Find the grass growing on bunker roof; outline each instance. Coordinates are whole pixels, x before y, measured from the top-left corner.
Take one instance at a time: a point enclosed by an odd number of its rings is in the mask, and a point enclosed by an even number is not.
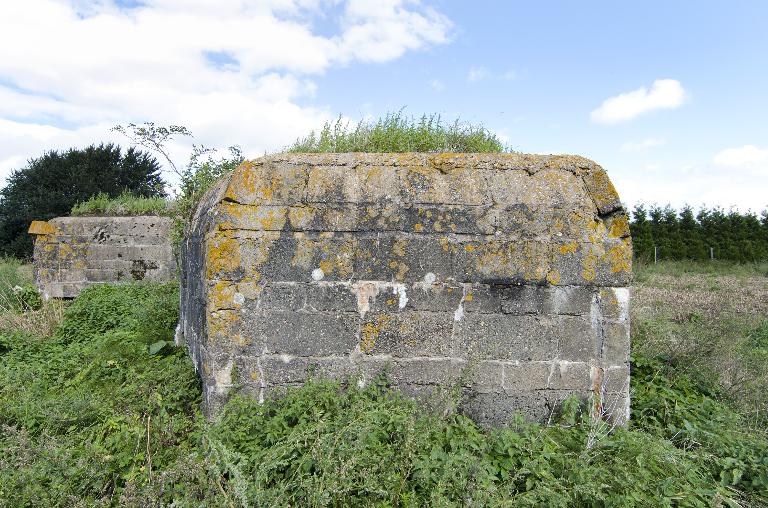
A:
[[[336,153],[359,152],[379,153],[406,152],[439,152],[492,153],[511,152],[496,135],[481,125],[475,125],[457,120],[451,123],[444,123],[439,114],[424,115],[419,118],[404,115],[402,111],[391,113],[375,121],[361,120],[354,127],[340,116],[337,120],[326,122],[320,133],[313,131],[306,137],[297,139],[294,144],[286,148],[285,152],[302,153]]]
[[[71,210],[71,216],[131,216],[154,215],[169,215],[172,207],[172,202],[162,197],[141,197],[126,191],[115,197],[111,197],[105,193],[100,193],[83,202],[77,203]]]

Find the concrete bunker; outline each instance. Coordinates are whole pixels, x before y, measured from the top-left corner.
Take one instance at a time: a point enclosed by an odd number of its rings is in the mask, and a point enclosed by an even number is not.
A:
[[[532,420],[546,420],[562,400],[573,394],[591,400],[597,412],[623,423],[629,415],[629,293],[632,253],[627,216],[603,168],[582,157],[509,154],[356,154],[279,154],[247,162],[211,189],[200,204],[182,249],[181,341],[185,341],[204,385],[204,410],[212,415],[236,387],[262,400],[279,392],[278,388],[299,385],[312,375],[355,379],[364,384],[385,368],[393,385],[407,394],[422,397],[445,385],[462,386],[464,410],[482,424],[501,425],[519,411]]]
[[[170,241],[171,218],[158,216],[111,216],[107,217],[60,217],[45,221],[33,221],[28,232],[35,235],[33,262],[36,285],[45,298],[74,298],[86,287],[94,283],[146,280],[160,282],[172,280],[176,274],[176,264]]]

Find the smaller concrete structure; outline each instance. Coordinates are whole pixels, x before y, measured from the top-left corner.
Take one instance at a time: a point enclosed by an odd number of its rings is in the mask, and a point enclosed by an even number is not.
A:
[[[160,282],[171,280],[176,274],[176,265],[170,242],[171,218],[154,216],[123,216],[119,217],[61,217],[46,221],[33,221],[28,232],[35,236],[34,255],[34,268],[36,285],[45,298],[74,298],[87,286],[97,283],[145,280]]]

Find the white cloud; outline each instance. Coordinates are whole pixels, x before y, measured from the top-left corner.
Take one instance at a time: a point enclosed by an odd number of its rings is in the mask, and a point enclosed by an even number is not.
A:
[[[642,151],[654,147],[663,145],[667,142],[663,139],[657,138],[647,138],[639,142],[630,142],[624,143],[620,146],[620,150],[627,152],[638,151]]]
[[[338,66],[362,62],[382,62],[396,59],[406,52],[449,41],[451,23],[446,17],[415,0],[267,0],[256,2],[221,0],[215,2],[180,0],[146,0],[132,8],[121,7],[112,0],[25,0],[21,2],[0,2],[0,183],[13,166],[46,150],[110,139],[108,128],[118,123],[153,121],[159,124],[179,123],[191,129],[201,144],[225,146],[239,142],[250,157],[282,147],[333,115],[323,109],[305,104],[317,89],[312,77]],[[335,12],[336,33],[316,32],[312,23],[320,17],[329,22],[327,12]],[[225,56],[226,65],[217,65],[210,55]]]
[[[491,75],[489,71],[484,67],[471,67],[468,73],[467,77],[468,81],[473,82],[481,81],[490,77]]]
[[[725,168],[746,169],[768,174],[768,149],[762,149],[752,145],[745,145],[741,147],[726,149],[716,154],[713,160],[714,165]]]
[[[659,79],[654,82],[650,89],[644,87],[606,99],[599,107],[591,112],[592,120],[599,123],[613,124],[630,120],[644,113],[659,109],[673,109],[681,106],[687,98],[687,94],[679,81],[672,79]]]
[[[752,210],[757,212],[768,209],[768,199],[764,189],[768,187],[768,173],[761,176],[743,172],[725,172],[709,164],[697,165],[680,165],[676,163],[655,163],[637,167],[615,165],[615,170],[610,172],[611,178],[624,202],[628,203],[630,207],[639,202],[669,204],[678,209],[687,203],[696,207],[701,205],[718,206],[726,208],[735,207],[742,211]]]

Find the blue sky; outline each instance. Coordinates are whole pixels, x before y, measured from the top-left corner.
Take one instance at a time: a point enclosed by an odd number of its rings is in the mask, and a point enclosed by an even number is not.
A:
[[[187,125],[196,135],[196,142],[214,146],[241,145],[248,156],[278,149],[339,113],[354,121],[404,108],[407,114],[433,113],[485,124],[516,150],[534,153],[577,153],[603,164],[629,206],[638,201],[762,209],[768,207],[768,39],[766,2],[584,2],[289,0],[195,2],[176,0],[149,0],[141,2],[27,0],[0,6],[0,178],[44,150],[114,139],[108,128],[117,123],[152,121]],[[174,156],[183,160],[190,146],[173,145]]]

